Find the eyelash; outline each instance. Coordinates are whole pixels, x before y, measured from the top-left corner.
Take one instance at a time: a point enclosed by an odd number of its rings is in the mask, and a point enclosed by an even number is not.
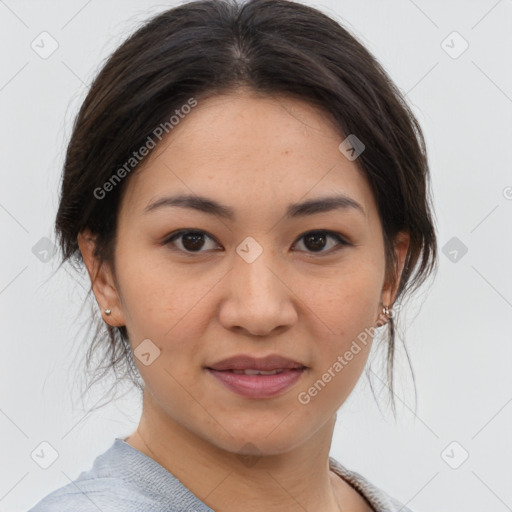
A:
[[[335,254],[345,246],[350,246],[351,244],[338,233],[328,230],[311,230],[301,235],[297,241],[300,240],[308,235],[317,234],[325,234],[329,237],[336,239],[340,246],[336,250],[313,252],[315,251],[306,251],[311,255],[318,256]],[[219,245],[215,238],[204,231],[192,229],[184,229],[173,233],[162,242],[162,245],[172,245],[175,240],[187,234],[193,234],[204,235]],[[194,257],[208,251],[188,251],[173,247],[172,250],[185,253],[188,256]]]

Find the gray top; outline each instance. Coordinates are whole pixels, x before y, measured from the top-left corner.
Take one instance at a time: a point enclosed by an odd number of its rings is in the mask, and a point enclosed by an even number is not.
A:
[[[155,461],[120,438],[116,438],[110,448],[96,458],[91,469],[83,472],[72,482],[50,493],[27,512],[127,512],[131,511],[144,512],[214,512],[167,470]],[[347,469],[334,459],[329,456],[330,468],[362,494],[371,505],[376,512],[413,512],[372,484],[361,475]]]

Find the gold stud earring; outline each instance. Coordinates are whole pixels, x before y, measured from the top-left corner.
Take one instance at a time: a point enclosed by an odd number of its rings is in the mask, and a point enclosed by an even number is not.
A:
[[[390,306],[383,305],[382,311],[385,316],[389,319],[390,318],[392,318],[393,314],[392,308],[388,307]]]
[[[392,308],[388,305],[383,305],[382,309],[382,313],[377,321],[377,327],[381,327],[387,324],[389,320],[389,319],[393,317],[393,312]],[[383,314],[386,319],[385,323],[384,321],[383,323],[380,319],[380,318]]]

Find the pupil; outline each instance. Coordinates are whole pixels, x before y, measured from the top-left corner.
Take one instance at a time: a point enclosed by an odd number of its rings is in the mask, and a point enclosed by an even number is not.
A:
[[[305,237],[305,245],[310,249],[314,249],[312,250],[318,249],[318,250],[322,249],[325,245],[325,235],[316,233],[315,234],[311,234]],[[308,241],[313,241],[313,245],[308,247]]]
[[[183,234],[183,245],[187,250],[194,251],[200,250],[204,244],[204,235],[200,233],[192,233]],[[318,251],[324,248],[326,239],[325,234],[314,233],[305,237],[305,244],[309,249],[314,251]]]
[[[185,248],[192,251],[201,249],[204,244],[204,238],[202,234],[198,233],[188,233],[183,235],[183,239],[182,243]],[[193,243],[187,243],[191,241]]]

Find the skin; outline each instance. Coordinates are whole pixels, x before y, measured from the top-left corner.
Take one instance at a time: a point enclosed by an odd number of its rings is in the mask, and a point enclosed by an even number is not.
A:
[[[329,469],[328,459],[337,412],[356,384],[364,368],[371,345],[371,336],[366,346],[305,406],[297,400],[298,393],[308,390],[350,346],[360,332],[377,325],[383,304],[393,304],[397,281],[386,281],[382,227],[373,194],[356,160],[351,162],[337,149],[344,137],[323,111],[294,98],[261,96],[244,89],[202,100],[172,131],[129,179],[120,207],[114,274],[108,265],[100,265],[93,257],[94,238],[87,230],[79,235],[79,244],[100,308],[113,310],[104,320],[112,326],[126,325],[133,349],[148,338],[160,349],[160,355],[148,367],[135,358],[145,385],[141,422],[127,442],[165,467],[211,508],[221,512],[239,511],[241,502],[247,512],[322,510],[370,511],[369,505],[356,490]],[[274,398],[251,399],[233,393],[203,368],[240,352],[258,357],[276,353],[300,362],[309,368],[292,387]],[[144,207],[160,197],[179,193],[207,196],[234,209],[237,218],[232,221],[185,207],[167,207],[143,214]],[[363,207],[364,213],[347,208],[290,219],[283,218],[287,205],[336,193],[348,195]],[[250,264],[238,255],[235,248],[249,235],[263,248],[263,253]],[[206,232],[202,246],[180,238],[165,246],[164,240],[177,230],[187,228]],[[330,236],[317,248],[303,236],[312,230],[331,230],[351,243],[344,246]],[[409,241],[405,232],[396,239],[397,273],[401,274]],[[255,465],[245,464],[239,454],[256,454]]]

